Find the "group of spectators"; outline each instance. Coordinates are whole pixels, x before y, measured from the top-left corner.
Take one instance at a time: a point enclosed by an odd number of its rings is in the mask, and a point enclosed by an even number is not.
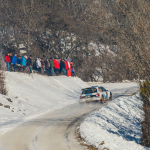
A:
[[[34,70],[39,73],[42,74],[47,74],[48,76],[57,75],[61,74],[69,76],[74,76],[75,71],[73,66],[73,62],[71,62],[71,59],[57,59],[59,58],[51,59],[53,58],[48,59],[48,58],[44,61],[43,59],[39,57],[32,63],[32,55],[28,56],[27,55],[23,55],[22,57],[17,55],[17,54],[12,55],[11,53],[7,53],[5,56],[5,59],[7,71],[15,71],[27,73],[27,72],[32,73],[33,71]]]

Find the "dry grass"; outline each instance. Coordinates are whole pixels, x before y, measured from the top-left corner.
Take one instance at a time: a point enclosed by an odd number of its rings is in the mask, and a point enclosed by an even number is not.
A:
[[[90,145],[85,144],[85,141],[83,140],[78,132],[79,131],[76,131],[77,139],[79,143],[83,146],[87,147],[88,150],[96,150],[98,149]]]

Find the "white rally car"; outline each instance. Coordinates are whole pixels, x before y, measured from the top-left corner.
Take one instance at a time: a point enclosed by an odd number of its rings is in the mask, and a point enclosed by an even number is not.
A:
[[[82,89],[82,95],[81,93],[79,102],[87,102],[96,101],[104,103],[106,99],[107,100],[112,100],[112,93],[104,88],[105,87],[93,86],[88,88]]]

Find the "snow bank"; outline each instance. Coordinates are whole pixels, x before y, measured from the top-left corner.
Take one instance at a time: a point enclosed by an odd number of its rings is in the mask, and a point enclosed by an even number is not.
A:
[[[0,128],[0,132],[1,134],[9,130],[27,120],[31,119],[36,116],[40,114],[58,109],[71,104],[77,102],[81,91],[81,88],[87,87],[87,84],[86,84],[80,79],[76,77],[56,76],[51,77],[34,74],[29,75],[27,74],[12,72],[6,72],[6,83],[8,90],[8,96],[0,95]]]
[[[140,123],[143,119],[143,115],[142,106],[143,104],[139,96],[139,94],[136,94],[136,95],[128,97],[121,97],[116,99],[103,108],[87,117],[81,125],[80,124],[79,132],[88,145],[92,145],[100,150],[104,149],[115,150],[140,150],[149,149],[140,145],[142,131],[141,133],[141,125]]]

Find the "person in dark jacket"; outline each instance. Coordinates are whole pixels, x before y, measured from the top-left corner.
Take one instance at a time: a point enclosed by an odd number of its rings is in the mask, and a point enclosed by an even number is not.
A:
[[[47,74],[49,77],[51,74],[51,67],[49,59],[46,59],[45,64],[46,75]]]
[[[36,62],[37,58],[33,63],[32,69],[35,70],[37,70],[37,66]]]
[[[43,61],[43,58],[41,58],[41,66],[42,64],[41,69],[41,74],[44,75],[44,69],[45,65]]]
[[[13,71],[15,72],[17,60],[17,54],[15,54],[14,56],[13,54],[12,63]]]
[[[65,65],[65,61],[62,59],[61,58],[60,65],[60,74],[62,70],[64,76],[65,74],[66,76],[66,72],[65,68],[66,66]]]
[[[75,70],[73,64],[71,66],[71,76],[75,76]]]
[[[27,66],[29,69],[31,74],[32,72],[32,55],[30,55],[27,60]]]
[[[18,56],[17,61],[17,67],[16,67],[19,73],[21,70],[21,56]]]
[[[18,56],[17,61],[18,66],[20,64],[21,66],[21,56]]]

